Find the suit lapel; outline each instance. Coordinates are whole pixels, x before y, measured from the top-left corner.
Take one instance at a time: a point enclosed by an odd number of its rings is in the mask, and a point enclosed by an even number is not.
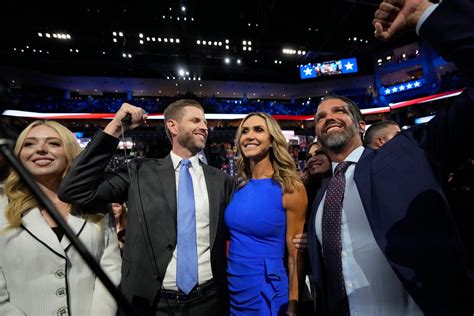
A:
[[[354,179],[366,214],[371,227],[376,237],[376,226],[370,221],[375,218],[373,212],[372,208],[371,177],[370,178],[371,170],[371,160],[370,158],[374,151],[366,148],[364,151],[355,168]]]
[[[79,236],[83,229],[86,224],[86,220],[69,214],[68,218],[67,223],[74,233],[74,235]],[[62,240],[61,241],[61,245],[64,250],[67,250],[71,243],[67,236],[63,236]]]
[[[156,181],[160,183],[163,192],[167,201],[168,210],[173,219],[176,229],[177,225],[177,202],[176,181],[176,177],[172,162],[170,154],[162,160],[162,164],[156,166],[156,174],[150,176],[156,176]]]
[[[209,215],[210,237],[210,248],[212,249],[216,237],[219,220],[220,211],[219,204],[219,196],[215,193],[219,192],[223,188],[219,188],[219,184],[215,180],[215,171],[206,165],[201,163],[205,177],[207,190],[208,194],[209,208]]]
[[[27,213],[22,218],[22,224],[25,230],[36,239],[44,245],[53,252],[62,257],[65,257],[65,253],[64,249],[61,245],[56,235],[44,219],[39,209],[37,208],[33,208]]]

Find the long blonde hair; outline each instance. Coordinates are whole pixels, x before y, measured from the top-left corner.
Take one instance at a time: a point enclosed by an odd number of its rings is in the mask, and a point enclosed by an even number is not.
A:
[[[39,203],[26,187],[19,176],[16,171],[12,171],[6,181],[5,192],[9,202],[6,208],[5,216],[9,224],[9,228],[15,228],[21,226],[21,218],[25,212],[35,207],[39,207]],[[62,125],[54,121],[47,121],[37,120],[28,125],[21,133],[18,138],[14,150],[15,154],[19,156],[25,140],[30,131],[34,128],[38,126],[44,125],[49,127],[56,131],[59,135],[63,145],[66,158],[66,167],[62,175],[63,178],[69,170],[74,159],[79,153],[81,149],[73,133],[68,129]]]
[[[271,137],[270,158],[274,171],[272,178],[281,185],[283,192],[292,192],[296,186],[302,185],[302,182],[296,171],[295,163],[289,153],[287,143],[279,125],[275,119],[267,113],[259,112],[252,112],[243,119],[236,133],[235,143],[237,148],[237,174],[238,188],[242,187],[248,182],[251,177],[250,163],[249,159],[242,154],[240,146],[240,140],[242,132],[242,127],[246,120],[253,116],[257,116],[264,119],[269,131]]]

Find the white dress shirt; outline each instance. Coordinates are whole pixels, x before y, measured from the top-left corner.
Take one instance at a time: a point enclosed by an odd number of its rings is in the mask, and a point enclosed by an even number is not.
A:
[[[341,219],[341,235],[342,247],[341,258],[346,291],[348,298],[351,315],[378,316],[387,316],[424,315],[405,289],[388,262],[378,245],[373,234],[366,215],[354,177],[355,168],[365,148],[360,145],[344,160],[352,162],[345,173],[346,182]],[[325,193],[316,213],[316,232],[319,241],[322,245],[322,216],[324,207]],[[332,162],[333,172],[338,163]],[[383,209],[378,211],[383,213]]]
[[[203,284],[213,278],[211,267],[210,254],[210,237],[209,214],[209,201],[207,188],[203,170],[197,155],[188,159],[191,161],[191,166],[189,169],[193,183],[193,187],[195,199],[196,217],[196,233],[198,257],[198,283]],[[163,282],[164,289],[177,290],[176,281],[177,248],[175,248],[170,262],[168,265]],[[175,172],[176,184],[176,192],[178,195],[178,186],[181,157],[172,152],[170,154]]]

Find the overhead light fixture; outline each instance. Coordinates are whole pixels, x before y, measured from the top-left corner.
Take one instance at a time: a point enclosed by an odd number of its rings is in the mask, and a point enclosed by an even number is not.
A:
[[[184,12],[186,11],[186,7],[185,6],[181,6],[181,11]]]
[[[230,62],[230,58],[226,57],[224,61],[225,61],[226,64],[229,64]]]

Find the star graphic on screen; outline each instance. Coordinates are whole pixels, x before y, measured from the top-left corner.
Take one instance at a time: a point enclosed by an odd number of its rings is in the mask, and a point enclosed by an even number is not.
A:
[[[415,88],[420,86],[420,82],[416,81],[414,84],[414,86]]]
[[[398,91],[397,87],[394,87],[392,88],[392,92],[395,92],[393,93],[397,92],[398,92]]]
[[[391,90],[390,89],[386,89],[385,92],[385,94],[390,94],[391,92]]]
[[[306,67],[304,70],[305,75],[308,76],[312,75],[312,69],[310,67]]]
[[[400,91],[404,91],[405,90],[405,86],[403,85],[402,84],[399,88]]]
[[[346,69],[346,71],[353,70],[354,63],[353,65],[352,63],[348,61],[344,66]]]
[[[410,83],[407,84],[407,89],[411,89],[412,88],[412,84]]]

